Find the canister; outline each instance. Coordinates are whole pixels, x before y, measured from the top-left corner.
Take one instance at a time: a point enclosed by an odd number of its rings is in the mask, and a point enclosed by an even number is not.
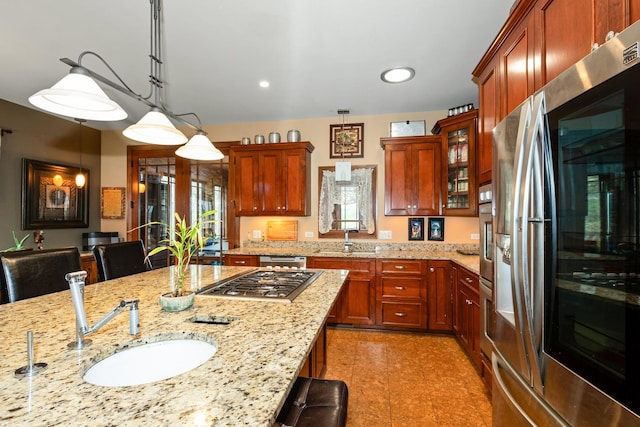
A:
[[[251,140],[249,137],[243,137],[241,141],[242,146],[243,145],[247,145],[250,144]]]
[[[281,138],[280,137],[280,133],[276,132],[271,132],[269,135],[269,142],[272,143],[279,143]]]
[[[287,141],[290,142],[299,142],[301,137],[300,134],[301,133],[297,130],[289,130],[287,133]]]
[[[264,136],[262,135],[255,135],[254,140],[255,144],[264,144],[265,140]]]

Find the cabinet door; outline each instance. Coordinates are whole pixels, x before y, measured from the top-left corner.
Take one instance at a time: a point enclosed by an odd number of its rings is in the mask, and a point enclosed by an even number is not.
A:
[[[281,205],[280,197],[281,190],[279,189],[282,180],[281,176],[282,172],[281,161],[281,151],[266,151],[260,152],[258,157],[260,174],[259,184],[260,206],[259,213],[263,215],[279,215],[282,208]]]
[[[281,214],[290,215],[297,215],[301,216],[310,214],[310,192],[307,188],[310,178],[310,165],[307,165],[307,151],[304,149],[297,149],[282,152],[282,177],[278,199],[278,203],[280,204]]]
[[[411,144],[403,144],[401,145],[390,145],[385,147],[385,215],[411,215],[412,193],[413,189],[412,180],[411,151]]]
[[[458,283],[458,296],[456,312],[458,325],[459,329],[457,335],[466,350],[469,351],[470,345],[470,320],[469,297],[469,291],[465,285]]]
[[[413,183],[411,207],[410,215],[419,215],[423,216],[436,215],[440,215],[442,174],[440,164],[440,144],[434,142],[432,143],[424,143],[413,145],[411,154],[413,170]]]
[[[479,186],[491,181],[492,167],[492,143],[493,129],[498,123],[500,115],[499,107],[498,74],[497,61],[494,59],[486,68],[480,76],[478,80],[479,92],[479,113],[476,162],[477,168],[477,179]]]
[[[375,325],[375,293],[374,278],[362,277],[350,274],[344,285],[343,293],[345,293],[345,297],[341,302],[341,311],[338,315],[337,323],[345,323],[357,325]]]
[[[535,49],[540,52],[542,84],[547,83],[589,53],[595,40],[594,29],[595,25],[594,18],[594,3],[605,4],[605,1],[583,0],[539,0],[536,4],[537,36],[540,46]],[[600,39],[599,44],[605,41]]]
[[[505,48],[500,53],[501,61],[500,90],[502,94],[503,105],[501,109],[501,119],[508,114],[524,101],[529,95],[533,93],[535,85],[534,75],[534,47],[533,24],[533,18],[530,14],[514,31],[505,42]]]
[[[451,266],[449,261],[428,261],[427,283],[428,291],[428,327],[431,330],[448,331],[453,331],[453,303],[451,273]]]
[[[255,152],[238,152],[232,154],[233,158],[233,181],[235,197],[235,204],[236,214],[244,216],[256,215],[258,213],[259,193],[259,179],[258,154]]]

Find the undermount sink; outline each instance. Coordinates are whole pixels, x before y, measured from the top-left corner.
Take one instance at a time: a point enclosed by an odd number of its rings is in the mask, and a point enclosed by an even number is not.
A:
[[[135,346],[116,353],[100,361],[89,368],[82,378],[93,385],[116,387],[140,385],[167,379],[184,373],[201,365],[212,357],[218,349],[218,344],[192,339],[172,339]]]
[[[375,255],[375,252],[367,251],[319,251],[318,253],[321,255],[364,255],[368,256]]]

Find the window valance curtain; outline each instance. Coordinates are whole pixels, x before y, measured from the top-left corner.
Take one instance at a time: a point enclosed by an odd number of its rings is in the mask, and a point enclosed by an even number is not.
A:
[[[351,171],[351,182],[346,185],[356,188],[356,192],[344,191],[340,191],[340,184],[336,183],[334,171],[323,171],[320,194],[319,211],[319,233],[323,234],[330,231],[333,219],[333,214],[336,204],[349,204],[356,203],[358,208],[359,215],[359,219],[366,227],[368,235],[375,233],[375,223],[373,214],[372,191],[372,184],[373,168],[356,168]]]

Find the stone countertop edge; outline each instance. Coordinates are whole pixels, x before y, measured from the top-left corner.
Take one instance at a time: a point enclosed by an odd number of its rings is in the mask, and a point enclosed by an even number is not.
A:
[[[395,259],[449,260],[453,261],[474,273],[479,274],[479,256],[475,255],[464,255],[454,251],[424,250],[382,250],[373,252],[361,253],[356,252],[346,253],[342,253],[339,251],[324,252],[320,249],[299,249],[294,247],[286,248],[250,247],[244,247],[227,250],[225,254],[249,255],[294,256],[321,257],[352,258]]]
[[[343,270],[327,270],[292,302],[246,301],[197,295],[192,309],[176,313],[163,312],[158,305],[158,295],[167,291],[174,267],[170,267],[85,286],[85,306],[89,323],[94,324],[123,299],[140,298],[140,335],[130,336],[128,312],[124,311],[89,338],[94,342],[84,351],[69,350],[66,344],[75,340],[75,316],[69,290],[0,306],[0,425],[126,425],[271,426],[311,349],[345,280],[347,272]],[[172,378],[144,385],[128,387],[100,387],[85,382],[81,377],[92,364],[133,343],[188,337],[218,343],[218,351],[213,357],[197,368]],[[197,287],[252,269],[245,267],[200,266],[191,266],[190,276]],[[27,363],[26,335],[29,330],[34,332],[35,363],[48,363],[46,370],[30,378],[16,379],[13,372]],[[217,325],[193,323],[187,320],[197,314],[236,316],[236,320],[227,325]]]

